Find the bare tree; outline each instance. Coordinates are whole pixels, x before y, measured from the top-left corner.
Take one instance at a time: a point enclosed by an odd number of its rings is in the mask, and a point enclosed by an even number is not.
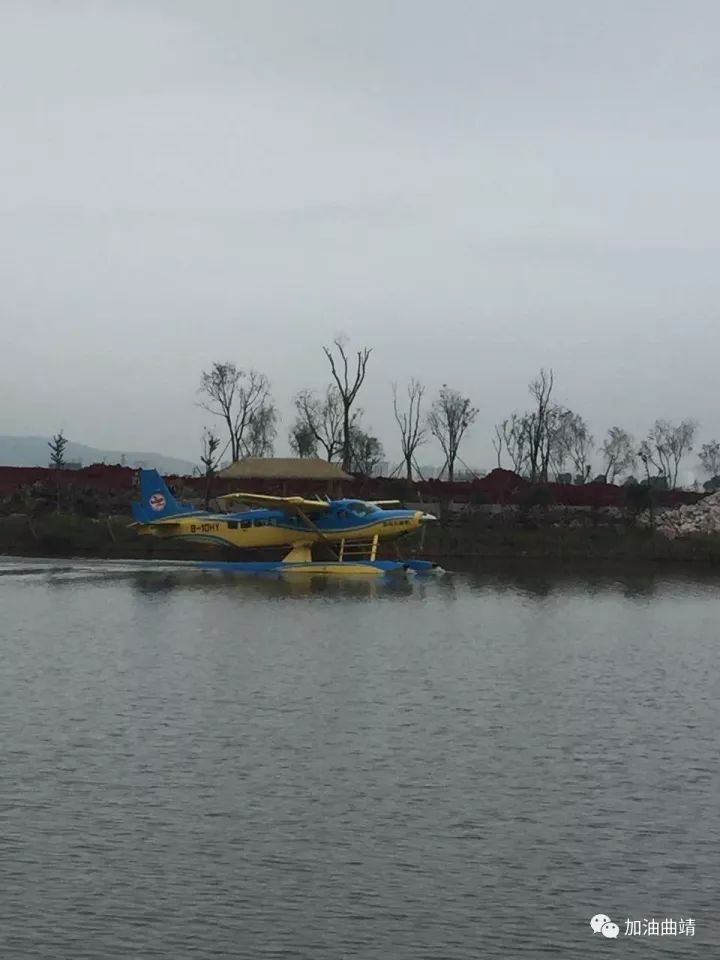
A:
[[[495,439],[493,443],[499,463],[503,444],[516,473],[527,476],[532,482],[547,481],[549,472],[562,473],[569,459],[580,478],[585,480],[589,473],[588,459],[595,443],[584,419],[579,414],[552,401],[554,382],[554,372],[541,369],[540,373],[529,385],[529,391],[534,401],[533,409],[524,413],[514,413],[495,428]]]
[[[53,468],[60,471],[65,465],[65,451],[68,441],[65,437],[62,429],[58,434],[54,435],[48,443],[50,450],[50,460]]]
[[[209,510],[209,502],[211,498],[211,490],[213,478],[217,473],[220,458],[222,454],[218,452],[221,444],[221,440],[213,430],[206,427],[203,432],[202,443],[202,452],[200,458],[201,463],[203,467],[203,474],[205,478],[205,509]]]
[[[530,481],[547,480],[552,444],[552,436],[557,426],[550,419],[558,419],[551,414],[551,398],[554,382],[554,375],[552,369],[548,372],[541,368],[540,374],[529,385],[530,392],[535,401],[535,409],[527,415],[526,422]]]
[[[300,456],[316,455],[320,447],[329,463],[342,451],[343,405],[340,393],[334,385],[329,385],[322,399],[318,398],[309,390],[303,390],[295,397],[294,402],[297,412],[297,418],[291,432],[296,437],[312,437],[314,442],[311,447],[305,439],[303,448],[312,452],[301,454],[298,447],[294,447]],[[350,417],[350,425],[352,428],[357,412],[353,412]]]
[[[541,468],[538,479],[548,481],[552,472],[556,475],[565,472],[567,460],[571,459],[571,449],[573,442],[573,419],[575,415],[568,409],[553,403],[548,406],[545,416],[545,423],[542,435],[541,452],[540,458]]]
[[[330,363],[332,375],[340,395],[342,406],[342,465],[344,470],[350,470],[352,458],[351,432],[352,420],[351,409],[365,378],[367,363],[371,352],[370,348],[365,347],[357,351],[354,372],[350,372],[350,364],[343,338],[337,337],[334,341],[334,347],[338,354],[337,361],[329,347],[322,347]]]
[[[594,439],[587,425],[582,416],[570,410],[563,411],[560,444],[573,465],[577,479],[584,483],[592,470],[588,459],[594,448]]]
[[[710,478],[714,478],[720,475],[720,442],[714,440],[702,445],[699,455],[699,459],[704,472],[706,472]]]
[[[48,443],[50,450],[50,458],[52,466],[55,471],[56,491],[56,509],[59,513],[61,504],[60,471],[65,465],[65,451],[68,441],[61,429],[58,434],[54,435]]]
[[[351,472],[367,476],[371,475],[377,466],[383,460],[384,453],[382,445],[377,438],[365,432],[362,428],[356,424],[351,427]]]
[[[318,447],[318,442],[313,431],[307,423],[298,418],[291,429],[288,439],[291,450],[297,456],[301,458],[310,458],[317,457]]]
[[[392,385],[394,414],[401,433],[401,444],[407,480],[412,482],[413,474],[413,464],[417,448],[427,440],[427,432],[421,420],[421,404],[425,389],[420,382],[412,378],[407,386],[408,406],[407,410],[401,412],[398,407],[397,384]]]
[[[680,463],[685,455],[691,452],[697,428],[697,421],[690,419],[686,419],[675,425],[666,420],[657,420],[640,446],[640,455],[646,465],[652,464],[667,481],[668,485],[673,489],[677,486],[677,479]]]
[[[203,408],[224,420],[228,432],[232,461],[238,460],[249,444],[246,440],[246,431],[250,431],[254,420],[259,419],[266,426],[258,428],[261,435],[267,434],[269,424],[274,428],[276,417],[274,405],[271,398],[269,381],[265,375],[254,370],[244,371],[231,362],[213,363],[211,370],[202,372],[199,391],[207,398],[200,403]],[[252,445],[257,445],[254,439]]]
[[[200,392],[206,395],[207,400],[201,403],[204,408],[215,415],[222,417],[228,429],[232,460],[239,460],[239,445],[235,436],[236,398],[239,381],[242,374],[233,362],[221,363],[215,362],[209,372],[203,370],[201,378]]]
[[[241,441],[241,448],[244,455],[258,457],[273,456],[274,443],[277,433],[277,412],[273,403],[269,401],[258,408],[249,420]]]
[[[556,468],[561,467],[568,454],[562,443],[564,422],[562,408],[551,403],[554,378],[552,370],[547,373],[543,368],[538,376],[528,386],[535,403],[534,409],[523,414],[514,413],[496,428],[496,435],[500,432],[515,472],[526,474],[532,482],[542,479],[546,480],[551,461]]]
[[[495,427],[496,435],[499,433],[501,437],[495,449],[501,448],[503,441],[513,467],[514,472],[520,475],[524,473],[527,467],[529,431],[528,417],[513,412],[511,416]]]
[[[605,482],[614,483],[618,475],[627,471],[632,471],[635,467],[637,461],[636,444],[635,439],[626,431],[618,426],[614,426],[609,429],[602,446],[603,457],[605,464]]]
[[[497,468],[501,470],[502,464],[502,453],[504,442],[503,424],[496,424],[494,427],[494,436],[491,442],[496,453],[497,463]]]
[[[550,472],[562,473],[569,459],[578,474],[584,481],[589,473],[588,457],[595,443],[585,421],[580,415],[552,400],[554,381],[553,371],[541,369],[540,373],[529,385],[529,391],[534,401],[534,407],[524,414],[514,414],[500,426],[507,450],[517,473],[524,472],[532,482],[547,481]]]
[[[478,412],[469,399],[464,397],[457,391],[443,385],[438,397],[433,403],[427,419],[428,428],[441,445],[445,458],[444,470],[447,466],[449,481],[454,479],[454,469],[461,441],[467,429],[476,419]]]

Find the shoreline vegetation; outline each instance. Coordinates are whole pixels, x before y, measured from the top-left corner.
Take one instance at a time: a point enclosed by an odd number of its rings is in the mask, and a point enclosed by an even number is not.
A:
[[[652,563],[720,565],[720,535],[698,535],[669,539],[654,529],[622,524],[580,527],[557,524],[490,526],[468,520],[450,524],[440,523],[425,530],[424,541],[418,537],[398,543],[401,557],[421,557],[441,562],[452,558],[487,560],[544,560],[562,563],[598,561],[604,564]],[[0,556],[118,559],[238,559],[232,551],[181,541],[162,541],[139,535],[126,516],[91,518],[65,513],[48,513],[40,516],[16,515],[0,517]],[[381,555],[395,558],[395,546],[391,543],[381,545]]]

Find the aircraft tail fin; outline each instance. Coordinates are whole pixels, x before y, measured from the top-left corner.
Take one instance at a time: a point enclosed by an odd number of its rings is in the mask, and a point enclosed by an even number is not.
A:
[[[140,485],[140,500],[132,503],[133,516],[136,522],[143,524],[190,512],[197,512],[192,505],[179,503],[173,496],[157,470],[153,469],[140,469],[139,473]]]

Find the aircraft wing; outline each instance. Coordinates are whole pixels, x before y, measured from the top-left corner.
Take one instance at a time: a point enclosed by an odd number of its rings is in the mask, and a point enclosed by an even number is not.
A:
[[[377,506],[381,506],[400,505],[401,501],[399,500],[382,500],[378,501],[367,501],[369,504]]]
[[[220,500],[229,500],[234,499],[242,502],[272,509],[288,510],[295,513],[299,510],[305,513],[318,513],[327,511],[330,507],[330,503],[314,500],[308,500],[298,496],[286,497],[279,497],[268,495],[239,492],[216,497]]]
[[[217,500],[228,499],[236,499],[247,503],[286,511],[300,517],[308,526],[309,530],[317,536],[318,540],[323,542],[335,561],[339,560],[338,556],[327,537],[316,525],[309,515],[325,512],[332,508],[332,503],[318,500],[308,500],[298,496],[284,497],[247,493],[240,492],[221,496]]]

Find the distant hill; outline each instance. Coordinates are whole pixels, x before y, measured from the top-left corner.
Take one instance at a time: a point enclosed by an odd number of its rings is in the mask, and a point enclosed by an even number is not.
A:
[[[154,467],[164,474],[191,474],[195,466],[192,462],[151,452],[104,450],[68,440],[65,455],[66,462],[79,462],[84,466],[96,463],[118,464],[123,463],[131,467],[136,466]],[[0,435],[0,466],[48,466],[50,461],[50,452],[47,437],[14,436]]]

